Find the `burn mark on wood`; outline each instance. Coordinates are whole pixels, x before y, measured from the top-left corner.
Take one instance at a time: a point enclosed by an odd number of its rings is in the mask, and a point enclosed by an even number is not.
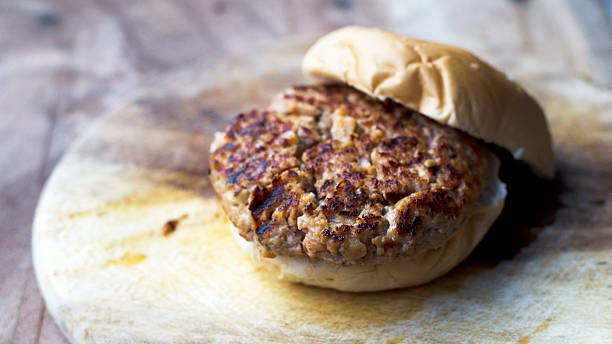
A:
[[[168,220],[162,228],[162,234],[165,238],[166,237],[175,232],[179,223],[185,219],[188,218],[188,214],[184,214],[179,217],[175,219]]]

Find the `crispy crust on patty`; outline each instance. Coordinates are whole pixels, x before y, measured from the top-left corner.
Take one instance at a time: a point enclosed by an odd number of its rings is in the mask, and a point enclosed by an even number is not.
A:
[[[489,174],[497,158],[479,141],[455,129],[441,125],[419,114],[392,102],[381,102],[345,85],[331,84],[319,86],[295,86],[282,93],[267,111],[253,111],[238,115],[224,133],[219,133],[211,147],[211,180],[231,221],[245,239],[255,242],[266,256],[306,256],[342,264],[390,260],[414,255],[429,249],[442,246],[469,217],[489,179],[496,177]]]

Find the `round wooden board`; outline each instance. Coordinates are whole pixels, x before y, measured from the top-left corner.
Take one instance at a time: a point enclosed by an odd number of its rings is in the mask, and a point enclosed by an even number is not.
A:
[[[236,113],[267,104],[271,95],[300,80],[299,61],[309,42],[304,40],[272,47],[213,66],[192,66],[145,89],[132,101],[93,124],[57,166],[41,197],[34,222],[33,253],[37,278],[49,310],[72,343],[294,342],[298,343],[331,342],[487,342],[491,343],[566,342],[612,343],[612,94],[546,69],[546,65],[526,59],[519,64],[500,66],[532,91],[544,105],[551,122],[559,168],[559,208],[546,226],[526,226],[494,230],[467,261],[439,280],[420,287],[380,293],[350,294],[280,282],[275,277],[254,268],[232,239],[226,221],[208,181],[208,148],[214,131],[222,129]],[[477,252],[511,252],[506,257]],[[174,232],[167,226],[171,220],[177,220]],[[546,203],[535,206],[550,209]]]

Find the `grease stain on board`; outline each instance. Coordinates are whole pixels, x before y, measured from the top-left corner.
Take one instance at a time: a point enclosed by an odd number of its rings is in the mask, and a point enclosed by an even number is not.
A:
[[[531,334],[521,337],[517,342],[517,344],[529,344],[533,336],[545,330],[549,327],[551,323],[551,319],[549,318],[542,322]]]
[[[70,219],[88,216],[96,216],[101,217],[121,211],[128,211],[133,209],[176,202],[188,200],[196,197],[193,192],[173,188],[163,187],[153,187],[138,191],[117,200],[112,200],[95,207],[87,209],[72,211],[65,215]]]
[[[123,266],[132,266],[141,262],[147,259],[147,255],[142,253],[125,252],[121,257],[108,260],[105,262],[104,266],[120,265]]]

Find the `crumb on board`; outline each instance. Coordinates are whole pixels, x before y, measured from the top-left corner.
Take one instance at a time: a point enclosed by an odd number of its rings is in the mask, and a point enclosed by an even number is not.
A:
[[[184,214],[179,217],[175,219],[168,220],[164,225],[162,228],[162,234],[165,238],[171,234],[175,231],[177,227],[180,222],[181,221],[187,218],[188,218],[188,214]]]

